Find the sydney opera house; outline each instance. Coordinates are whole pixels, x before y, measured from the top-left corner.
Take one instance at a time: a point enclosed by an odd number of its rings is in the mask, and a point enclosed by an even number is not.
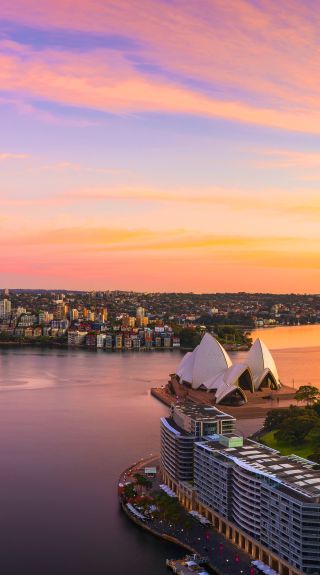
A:
[[[233,364],[227,352],[217,340],[207,332],[200,343],[195,349],[184,356],[175,373],[171,377],[170,385],[174,393],[181,395],[183,388],[189,396],[195,395],[199,396],[201,391],[211,403],[226,405],[240,405],[247,402],[250,395],[263,390],[278,390],[281,386],[275,362],[269,350],[260,339],[256,340],[247,355],[245,363],[237,363]]]

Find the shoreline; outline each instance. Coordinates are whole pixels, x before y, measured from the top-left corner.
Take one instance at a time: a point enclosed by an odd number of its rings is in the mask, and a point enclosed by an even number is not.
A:
[[[189,551],[192,553],[199,553],[194,548],[172,536],[160,532],[150,527],[131,514],[126,506],[125,502],[118,492],[118,497],[121,509],[126,515],[129,519],[139,527],[148,532],[154,536],[160,539],[176,544],[176,545]],[[151,463],[158,462],[160,456],[153,456],[150,458],[141,460],[137,463],[133,464],[124,470],[120,475],[118,484],[122,484],[127,477],[127,475],[134,471],[138,472],[144,466]],[[212,570],[218,574],[218,575],[222,575],[220,571],[216,571],[212,565]]]
[[[116,352],[154,352],[161,351],[182,352],[184,353],[193,351],[194,348],[184,347],[167,347],[169,348],[161,347],[162,348],[156,347],[149,348],[145,347],[141,347],[137,349],[129,349],[124,347],[119,349],[113,348],[99,348],[92,346],[87,346],[83,345],[79,346],[69,346],[67,343],[53,342],[25,341],[21,342],[15,341],[0,341],[0,347],[37,347],[54,348],[58,347],[72,350],[77,349],[93,351]],[[225,345],[225,349],[230,352],[241,352],[250,350],[250,346],[231,346]]]
[[[192,554],[203,555],[207,555],[208,559],[205,565],[214,575],[223,575],[226,563],[232,558],[234,553],[238,558],[239,566],[244,572],[249,571],[251,564],[251,557],[242,549],[232,543],[222,534],[216,531],[212,525],[208,526],[204,532],[203,525],[195,523],[191,531],[191,536],[189,542],[181,540],[177,533],[171,534],[165,532],[165,529],[170,527],[165,521],[161,522],[161,531],[154,525],[148,524],[132,514],[127,506],[127,502],[121,491],[118,491],[118,498],[121,509],[132,523],[146,532],[162,540],[176,545]],[[134,476],[134,472],[138,472],[143,473],[145,465],[154,466],[157,468],[157,477],[156,481],[161,481],[161,474],[159,466],[159,455],[153,455],[152,457],[143,459],[129,467],[120,474],[119,480],[119,484],[123,485]],[[181,508],[187,515],[188,513],[180,502]],[[185,535],[185,529],[180,531]],[[213,564],[214,559],[219,564]],[[219,554],[216,553],[219,548]]]
[[[174,544],[188,551],[193,554],[199,554],[199,552],[194,548],[172,536],[168,535],[164,533],[161,533],[150,527],[131,514],[123,501],[120,501],[120,505],[122,510],[131,521],[138,526],[155,537]],[[206,564],[212,571],[218,575],[222,575],[222,572],[215,567],[214,567],[210,562]]]

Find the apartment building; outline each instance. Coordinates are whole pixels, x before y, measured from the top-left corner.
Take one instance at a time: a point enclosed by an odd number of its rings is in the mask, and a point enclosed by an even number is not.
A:
[[[195,508],[205,515],[219,531],[249,553],[255,559],[261,560],[282,575],[315,575],[320,573],[320,472],[314,463],[296,456],[283,456],[278,452],[265,446],[229,433],[213,435],[194,442],[193,474],[190,472],[188,480],[193,482],[193,501],[185,501],[185,486],[180,486],[173,476],[169,477],[168,466],[163,465],[165,482],[179,494],[188,508]]]
[[[80,331],[76,330],[74,331],[69,331],[68,334],[68,345],[71,346],[79,346],[84,344],[86,339],[87,333],[86,331]]]
[[[225,433],[234,431],[235,419],[231,416],[226,414],[211,406],[201,405],[190,402],[184,402],[173,405],[170,412],[170,416],[166,418],[161,418],[161,463],[164,470],[177,481],[191,481],[193,478],[193,456],[195,442],[204,435],[209,435],[213,433]]]

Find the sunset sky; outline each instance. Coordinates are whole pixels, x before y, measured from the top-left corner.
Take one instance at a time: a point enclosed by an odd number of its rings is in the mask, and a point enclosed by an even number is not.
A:
[[[237,291],[320,292],[320,13],[318,0],[0,0],[0,287],[95,289],[128,289],[146,291]]]

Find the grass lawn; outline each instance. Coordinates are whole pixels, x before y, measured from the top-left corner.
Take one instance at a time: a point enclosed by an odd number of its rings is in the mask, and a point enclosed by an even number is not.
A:
[[[278,441],[274,436],[277,431],[278,430],[274,430],[265,434],[260,438],[261,442],[270,447],[279,451],[281,454],[286,455],[296,454],[297,455],[304,458],[308,458],[311,454],[315,452],[317,446],[316,446],[315,442],[307,441],[298,445],[289,444],[286,442]]]

